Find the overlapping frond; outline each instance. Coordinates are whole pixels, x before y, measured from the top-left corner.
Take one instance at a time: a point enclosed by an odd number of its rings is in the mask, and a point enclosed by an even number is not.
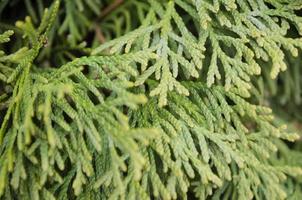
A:
[[[284,141],[291,143],[300,137],[280,124],[281,118],[275,119],[271,109],[263,104],[274,108],[275,102],[266,96],[280,95],[278,102],[285,103],[294,98],[295,104],[289,105],[291,111],[298,108],[301,102],[299,57],[301,46],[302,19],[299,13],[302,8],[302,1],[277,0],[173,0],[165,1],[155,0],[103,1],[99,0],[11,1],[0,1],[0,17],[5,16],[4,8],[24,4],[27,17],[13,26],[6,22],[0,23],[0,30],[12,29],[0,35],[0,199],[133,199],[243,199],[300,199],[302,193],[300,188],[302,171],[299,152],[288,148]],[[278,76],[287,67],[291,68]]]
[[[124,162],[130,160],[136,173],[136,178],[140,176],[140,171],[145,161],[139,150],[139,144],[147,145],[149,140],[156,135],[156,131],[152,129],[133,129],[129,127],[127,117],[120,108],[122,105],[135,110],[137,105],[146,102],[144,95],[129,93],[128,88],[134,86],[127,77],[138,73],[130,66],[134,63],[144,62],[154,56],[151,52],[140,52],[119,56],[96,56],[79,58],[62,66],[58,69],[52,69],[42,72],[32,63],[43,44],[43,40],[49,26],[45,26],[44,31],[34,30],[28,18],[25,23],[17,23],[23,29],[31,47],[27,49],[14,70],[13,69],[5,82],[12,83],[13,89],[11,96],[7,96],[2,99],[6,104],[5,111],[5,117],[1,123],[0,136],[1,152],[0,165],[1,180],[0,187],[0,194],[6,198],[16,195],[20,198],[54,198],[50,185],[58,183],[61,188],[65,166],[73,165],[70,170],[75,176],[71,183],[75,194],[79,195],[88,178],[95,174],[94,163],[95,157],[101,156],[101,152],[111,153],[106,155],[116,166],[114,173],[115,176],[126,170]],[[56,11],[56,3],[49,15],[48,22]],[[2,35],[4,41],[8,40],[9,32]],[[85,73],[83,68],[88,68],[90,73]],[[140,132],[149,133],[142,136]],[[42,22],[40,27],[44,27]]]
[[[263,1],[252,2],[238,1],[216,1],[212,3],[204,1],[161,1],[149,0],[150,9],[141,27],[117,39],[104,44],[94,50],[92,54],[107,53],[115,53],[128,52],[147,49],[151,49],[161,57],[155,62],[149,62],[140,67],[141,75],[137,81],[137,85],[143,84],[146,79],[154,77],[159,82],[157,87],[151,92],[151,96],[158,95],[160,106],[165,105],[168,91],[175,90],[181,94],[188,95],[188,90],[181,85],[177,79],[186,79],[199,78],[202,73],[208,75],[200,77],[210,86],[221,79],[227,90],[233,86],[239,89],[242,96],[249,96],[249,89],[251,88],[250,77],[261,73],[260,64],[264,62],[271,63],[270,77],[275,78],[280,71],[284,71],[286,67],[284,56],[285,51],[290,52],[293,56],[297,56],[302,43],[300,38],[292,38],[287,35],[291,25],[296,26],[297,30],[301,31],[301,19],[291,10],[277,4],[276,8],[272,8]],[[180,11],[186,14],[179,15]],[[190,22],[190,27],[186,26]]]
[[[195,195],[201,199],[205,199],[212,194],[219,199],[228,190],[232,191],[233,198],[240,199],[272,199],[285,198],[286,194],[279,183],[284,181],[287,173],[291,175],[301,174],[301,169],[287,166],[275,166],[266,161],[270,155],[277,150],[271,138],[280,138],[293,140],[299,137],[295,134],[288,134],[283,131],[282,127],[278,128],[272,124],[271,111],[267,108],[250,104],[238,95],[237,91],[226,92],[222,87],[207,88],[204,84],[193,82],[182,82],[190,91],[190,97],[183,97],[174,93],[169,94],[169,102],[165,108],[158,108],[154,99],[140,110],[133,113],[132,119],[134,126],[153,127],[158,127],[161,131],[162,140],[156,140],[147,149],[149,159],[151,167],[153,156],[162,161],[155,169],[148,169],[143,177],[146,177],[146,191],[150,191],[150,195],[165,199],[181,197],[185,198],[189,187],[195,187]]]

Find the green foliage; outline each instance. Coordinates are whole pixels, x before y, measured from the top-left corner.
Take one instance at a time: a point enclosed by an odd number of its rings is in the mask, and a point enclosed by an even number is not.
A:
[[[275,78],[280,71],[284,71],[286,67],[284,60],[284,51],[288,50],[292,55],[297,56],[298,52],[297,48],[302,48],[302,42],[300,38],[295,39],[286,36],[291,24],[295,25],[297,30],[301,31],[301,18],[297,17],[292,11],[287,9],[282,5],[276,4],[276,9],[271,9],[263,1],[251,2],[224,2],[214,1],[213,4],[200,1],[191,2],[183,1],[171,1],[162,5],[155,1],[150,1],[150,8],[145,20],[140,28],[115,40],[109,42],[95,49],[91,54],[97,54],[109,48],[111,53],[135,51],[149,48],[155,51],[161,57],[156,62],[147,68],[147,63],[141,67],[142,74],[135,83],[140,86],[147,79],[154,74],[159,83],[157,88],[150,92],[150,96],[159,95],[159,106],[167,105],[167,91],[175,89],[181,94],[188,95],[188,90],[183,87],[176,78],[198,78],[200,73],[205,74],[201,69],[206,68],[207,72],[206,79],[207,85],[211,86],[216,80],[223,80],[226,90],[236,86],[243,96],[249,96],[250,82],[250,76],[259,74],[261,70],[259,64],[264,61],[271,62],[271,68],[270,77]],[[177,9],[183,9],[183,16],[178,14]],[[185,27],[187,22],[193,24],[189,28]],[[209,60],[203,62],[206,54]]]
[[[301,182],[302,168],[299,135],[301,99],[300,63],[302,43],[302,20],[300,16],[302,1],[240,0],[172,0],[166,1],[112,0],[66,0],[44,1],[40,0],[10,1],[5,0],[0,2],[0,120],[0,199],[202,199],[268,199],[273,200],[302,198]]]

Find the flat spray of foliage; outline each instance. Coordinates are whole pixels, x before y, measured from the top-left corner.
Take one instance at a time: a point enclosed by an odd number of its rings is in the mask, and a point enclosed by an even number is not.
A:
[[[302,119],[301,109],[302,85],[301,60],[302,38],[302,0],[43,0],[1,0],[0,8],[0,199],[33,200],[41,199],[126,200],[214,199],[263,200],[302,199],[302,145],[299,141]]]

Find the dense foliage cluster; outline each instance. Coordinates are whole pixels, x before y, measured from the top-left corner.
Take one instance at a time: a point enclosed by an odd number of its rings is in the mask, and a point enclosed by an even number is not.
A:
[[[302,199],[302,145],[298,138],[302,128],[302,78],[301,62],[302,38],[302,0],[1,0],[0,6],[0,199],[101,199],[124,200],[217,199],[262,200]]]

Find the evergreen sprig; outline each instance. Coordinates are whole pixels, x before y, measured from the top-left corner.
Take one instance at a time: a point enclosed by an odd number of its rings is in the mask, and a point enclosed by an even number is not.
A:
[[[277,0],[150,0],[146,1],[134,0],[97,0],[11,1],[5,0],[0,2],[0,112],[0,199],[174,199],[271,199],[298,199],[302,197],[301,183],[302,167],[299,137],[301,97],[300,63],[302,42],[302,19],[301,15],[302,1]]]

